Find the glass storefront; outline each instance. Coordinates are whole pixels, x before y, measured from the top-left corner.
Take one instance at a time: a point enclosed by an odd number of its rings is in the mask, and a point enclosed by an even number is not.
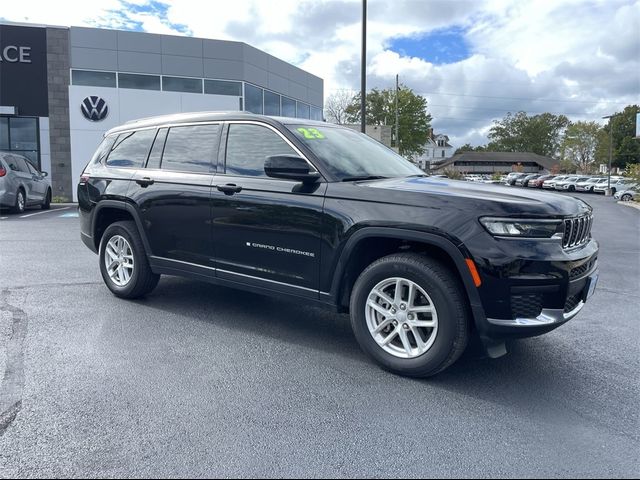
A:
[[[39,170],[41,170],[39,148],[38,119],[34,117],[10,117],[4,116],[0,118],[0,150],[13,152],[24,156]]]

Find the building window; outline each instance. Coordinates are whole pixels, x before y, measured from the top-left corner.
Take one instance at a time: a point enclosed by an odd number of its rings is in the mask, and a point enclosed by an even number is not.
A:
[[[311,105],[310,116],[311,120],[321,121],[323,120],[322,109],[318,107],[312,106]]]
[[[280,116],[281,112],[280,99],[280,95],[274,93],[266,90],[264,92],[264,115]]]
[[[105,72],[81,70],[72,70],[72,85],[105,87],[116,88],[116,74],[113,72]]]
[[[214,80],[208,80],[204,79],[204,94],[210,94],[232,96],[242,96],[242,84],[239,82],[228,81]]]
[[[180,77],[176,77],[162,76],[162,91],[168,91],[190,93],[203,93],[202,79]]]
[[[296,104],[295,100],[282,96],[282,116],[287,117],[296,118]]]
[[[159,91],[161,86],[160,76],[120,73],[118,75],[118,86],[121,88],[147,90],[154,90]]]
[[[298,118],[309,119],[310,117],[310,106],[307,104],[301,102],[297,102],[297,110],[296,117]]]
[[[260,88],[247,83],[245,83],[245,110],[257,114],[263,114],[263,90]]]
[[[0,150],[9,151],[26,157],[33,166],[40,170],[40,162],[38,132],[38,122],[37,118],[29,117],[0,117]]]
[[[445,156],[445,150],[442,150],[442,154],[441,155],[443,159]]]

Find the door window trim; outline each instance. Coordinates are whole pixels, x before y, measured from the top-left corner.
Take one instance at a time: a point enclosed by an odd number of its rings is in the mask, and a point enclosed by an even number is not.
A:
[[[310,173],[319,173],[324,181],[326,180],[320,171],[296,145],[275,127],[267,123],[253,120],[233,120],[225,122],[225,138],[223,143],[225,148],[220,150],[224,157],[222,164],[222,171],[217,172],[217,175],[231,177],[258,179],[273,181],[277,180],[285,182],[292,182],[292,180],[275,178],[264,176],[241,175],[233,174],[228,174],[226,171],[227,163],[228,143],[230,126],[236,124],[244,124],[255,125],[268,128],[274,132],[283,140],[295,151],[297,155],[304,159],[311,168]]]

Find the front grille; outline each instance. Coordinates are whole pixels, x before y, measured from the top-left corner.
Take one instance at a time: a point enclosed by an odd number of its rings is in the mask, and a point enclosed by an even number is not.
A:
[[[511,295],[511,304],[512,318],[516,319],[519,318],[536,318],[542,312],[542,299],[540,294],[528,294],[524,295]]]
[[[578,278],[582,276],[589,271],[594,267],[597,261],[596,256],[589,261],[577,267],[573,268],[570,272],[569,276],[569,280],[573,280]]]
[[[576,308],[581,301],[582,299],[582,293],[579,293],[568,297],[565,304],[564,311],[566,313],[570,312]]]
[[[582,245],[588,242],[591,237],[591,229],[593,221],[593,215],[585,215],[564,220],[563,248],[567,249]]]

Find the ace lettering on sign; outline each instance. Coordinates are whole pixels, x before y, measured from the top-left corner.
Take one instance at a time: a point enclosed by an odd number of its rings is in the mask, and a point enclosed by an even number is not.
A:
[[[31,47],[18,46],[12,45],[8,45],[10,46],[0,47],[0,62],[15,63],[31,63]]]

